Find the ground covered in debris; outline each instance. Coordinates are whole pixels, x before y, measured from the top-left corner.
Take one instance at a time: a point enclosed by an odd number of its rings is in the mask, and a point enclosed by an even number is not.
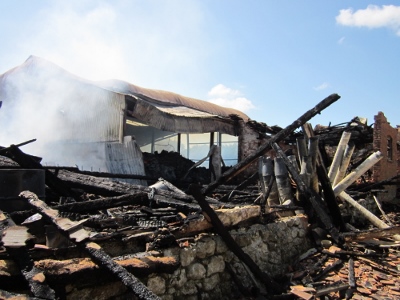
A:
[[[73,286],[88,278],[91,285],[100,288],[112,278],[125,293],[97,299],[125,299],[129,297],[143,299],[174,299],[174,295],[179,295],[180,299],[213,299],[213,289],[222,293],[230,291],[239,299],[400,299],[400,215],[397,200],[382,202],[375,196],[385,194],[386,184],[397,185],[397,176],[378,182],[369,181],[367,170],[382,157],[381,153],[356,149],[352,166],[343,169],[336,184],[336,175],[326,171],[323,155],[317,138],[309,132],[309,144],[297,137],[298,149],[306,152],[289,161],[289,151],[284,152],[272,137],[267,144],[275,155],[263,157],[267,148],[262,148],[251,157],[226,171],[219,179],[210,182],[208,173],[200,169],[188,174],[193,164],[174,153],[163,153],[145,156],[149,177],[164,175],[177,182],[187,177],[194,183],[186,188],[178,187],[164,178],[158,178],[148,186],[136,185],[109,178],[111,174],[88,174],[75,169],[48,166],[43,167],[38,158],[25,154],[15,145],[0,149],[0,166],[4,169],[35,169],[45,172],[46,178],[45,200],[28,191],[10,197],[0,196],[2,201],[11,203],[11,209],[0,213],[1,246],[0,251],[0,298],[67,299],[75,291]],[[311,246],[274,277],[260,267],[254,260],[272,253],[296,253],[287,245],[302,238],[311,240]],[[234,255],[253,286],[245,287],[234,269],[229,276],[224,273],[228,266],[222,255],[228,249],[231,260]],[[254,243],[242,228],[269,224],[279,225],[274,233],[255,230],[256,238],[267,240],[270,234],[274,239],[266,246],[260,242]],[[232,185],[224,185],[228,179],[259,158],[259,171]],[[290,222],[280,222],[297,216],[307,221],[307,235],[298,226],[286,237],[280,235]],[[341,140],[346,134],[349,141],[351,132],[322,128]],[[260,247],[264,253],[253,258],[242,249],[249,249],[249,243],[254,248]],[[355,137],[361,137],[360,148],[365,141],[362,132],[368,129],[356,123]],[[219,283],[230,279],[235,288],[229,289]],[[189,247],[199,241],[201,249],[195,254]],[[178,260],[172,249],[186,252]],[[228,229],[236,231],[239,237],[233,238]],[[285,242],[280,249],[274,249],[274,244]],[[167,288],[166,281],[176,284],[174,288]],[[150,275],[145,284],[139,279]],[[370,209],[367,215],[359,206]],[[266,261],[273,265],[275,256]],[[206,234],[218,236],[215,240]],[[196,181],[206,181],[202,186]]]
[[[333,244],[328,240],[317,240],[315,246],[321,245],[311,249],[301,257],[297,263],[293,265],[292,271],[287,274],[290,282],[290,292],[300,299],[312,299],[316,297],[322,299],[358,299],[374,299],[378,300],[389,299],[400,299],[400,242],[391,237],[378,237],[355,241],[350,241],[341,246]],[[398,206],[393,204],[384,206],[393,225],[398,227],[400,214]],[[367,227],[359,229],[371,229]]]

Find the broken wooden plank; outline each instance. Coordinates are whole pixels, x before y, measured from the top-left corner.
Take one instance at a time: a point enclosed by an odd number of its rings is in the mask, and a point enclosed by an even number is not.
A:
[[[354,262],[353,258],[350,258],[348,262],[348,275],[349,285],[352,289],[356,288],[356,281],[354,267]]]
[[[148,196],[146,192],[138,192],[134,194],[129,194],[118,196],[92,200],[62,204],[53,207],[60,211],[74,212],[78,212],[80,213],[93,211],[122,206],[129,205],[143,205],[148,204]]]
[[[306,300],[310,300],[314,298],[315,289],[313,288],[308,288],[301,286],[291,286],[291,288],[290,293],[291,293],[302,299]],[[311,292],[313,293],[310,293]]]
[[[90,254],[92,260],[97,264],[105,268],[118,278],[120,279],[123,284],[131,289],[139,299],[147,300],[148,299],[161,299],[151,291],[141,282],[137,278],[116,262],[96,243],[90,242],[91,243],[86,243],[85,247],[86,251]]]
[[[47,299],[55,299],[55,291],[47,285],[45,276],[44,276],[43,272],[35,267],[31,258],[28,253],[28,245],[30,248],[33,244],[34,238],[28,231],[28,228],[24,226],[16,226],[13,220],[2,214],[3,223],[7,220],[7,227],[4,231],[3,236],[1,236],[3,244],[11,258],[18,264],[20,272],[28,284],[31,292],[35,297]]]
[[[356,241],[367,240],[365,239],[383,238],[390,237],[397,234],[400,234],[400,226],[392,226],[394,227],[389,227],[380,229],[376,229],[366,230],[354,232],[349,232],[341,233],[341,235],[344,239],[347,242]]]
[[[314,281],[318,281],[319,280],[329,273],[333,270],[342,266],[343,265],[343,261],[339,259],[335,261],[334,262],[334,263],[330,265],[329,265],[320,272],[315,276],[313,278]]]
[[[29,242],[32,244],[34,237],[28,232],[28,228],[25,226],[20,226],[14,225],[16,226],[11,226],[4,230],[3,237],[1,237],[1,240],[3,244],[6,248],[17,248],[26,247]]]
[[[337,101],[341,97],[337,94],[332,94],[320,102],[313,108],[309,110],[288,126],[269,139],[265,144],[260,147],[253,153],[249,155],[240,162],[221,175],[221,177],[216,180],[212,182],[203,190],[203,194],[207,195],[215,189],[219,185],[224,183],[228,181],[243,171],[245,168],[267,152],[272,149],[272,144],[278,142],[282,140],[292,132],[299,127],[308,121],[317,114],[318,114],[324,109],[333,103]]]
[[[238,245],[218,217],[214,210],[210,207],[201,191],[200,186],[192,183],[189,187],[189,192],[197,201],[201,207],[204,212],[208,215],[213,226],[215,230],[221,237],[227,245],[232,252],[242,261],[246,264],[253,273],[273,292],[282,292],[282,287],[276,282],[266,273],[261,270],[256,263],[252,260],[250,256],[244,252],[242,248]]]
[[[99,245],[93,242],[88,242],[89,234],[81,225],[79,222],[75,222],[65,218],[59,218],[58,211],[50,208],[33,193],[26,191],[20,194],[20,196],[28,200],[29,204],[60,229],[60,231],[73,241],[80,247],[87,252],[94,261],[97,264],[104,267],[120,280],[140,299],[160,299],[133,275],[124,268],[116,263]]]
[[[316,169],[317,177],[321,185],[324,198],[327,205],[332,218],[334,225],[342,231],[346,231],[346,227],[339,207],[330,181],[328,175],[323,158],[323,154],[320,149],[318,149],[316,159]],[[303,129],[310,140],[315,134],[310,123],[305,123]]]
[[[343,179],[333,187],[333,190],[336,196],[339,195],[356,180],[374,165],[380,160],[383,158],[383,154],[379,151],[377,151],[372,154],[366,159],[355,169],[350,173]]]
[[[363,206],[361,205],[345,192],[344,191],[339,194],[339,197],[351,205],[355,208],[369,221],[374,225],[380,229],[389,228],[390,226],[385,223]],[[400,235],[397,235],[397,234],[392,237],[398,241],[400,241]]]
[[[229,209],[216,209],[215,213],[226,228],[232,227],[242,222],[250,220],[259,217],[261,209],[260,206],[250,205],[239,207]],[[184,225],[180,228],[179,232],[174,233],[177,237],[181,237],[191,235],[205,231],[211,229],[213,226],[212,222],[210,221],[206,212],[202,212],[206,215],[205,216],[201,215],[197,218],[190,220],[185,221]]]
[[[329,294],[333,292],[336,292],[350,288],[349,287],[349,285],[345,283],[336,283],[331,285],[325,286],[316,290],[315,297],[318,297]]]
[[[48,285],[46,281],[46,277],[43,272],[43,271],[36,267],[33,262],[28,253],[26,247],[20,247],[22,248],[7,249],[13,259],[16,261],[22,274],[29,285],[31,293],[36,297],[43,299],[56,299],[56,294],[54,290]]]
[[[64,260],[46,259],[35,262],[35,266],[45,272],[46,276],[50,277],[54,280],[61,279],[68,281],[68,277],[78,274],[88,276],[98,276],[100,270],[97,264],[96,264],[89,258],[76,258]],[[138,276],[145,276],[154,273],[172,273],[179,267],[179,263],[174,257],[165,257],[145,256],[140,258],[132,258],[117,260],[113,259],[117,264],[125,268],[135,275]]]
[[[329,169],[328,176],[330,180],[331,183],[333,184],[335,181],[336,176],[339,171],[342,161],[344,152],[349,140],[351,136],[351,132],[345,131],[342,134],[341,138],[338,145],[331,165]]]
[[[358,192],[366,192],[378,187],[380,187],[384,185],[388,185],[392,184],[394,180],[396,180],[400,178],[400,175],[396,175],[394,176],[389,178],[378,182],[373,183],[363,187],[358,188],[354,189]],[[398,184],[397,180],[394,184]]]

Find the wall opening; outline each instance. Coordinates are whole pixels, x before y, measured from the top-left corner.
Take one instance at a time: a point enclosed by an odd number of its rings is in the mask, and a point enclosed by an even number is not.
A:
[[[126,118],[125,135],[133,136],[140,148],[142,152],[154,153],[163,151],[173,152],[177,152],[186,158],[196,162],[206,157],[212,145],[215,144],[221,147],[221,153],[225,166],[231,166],[237,164],[238,160],[238,137],[218,132],[206,133],[177,133],[161,130],[151,126],[142,123],[131,118]],[[208,168],[209,164],[208,160],[201,165]]]

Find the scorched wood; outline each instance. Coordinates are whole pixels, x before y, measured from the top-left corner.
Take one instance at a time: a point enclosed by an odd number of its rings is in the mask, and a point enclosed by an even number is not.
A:
[[[321,149],[317,149],[316,162],[316,169],[317,177],[321,185],[325,201],[331,214],[334,225],[342,231],[346,231],[346,226],[345,224],[333,190],[325,165],[325,161],[322,156],[326,155],[325,149],[322,153]],[[312,128],[310,122],[303,125],[303,129],[307,137],[310,139],[315,136],[315,132]]]
[[[106,269],[119,279],[126,286],[140,299],[161,299],[151,291],[133,275],[124,268],[116,263],[98,244],[92,242],[88,242],[89,234],[78,224],[66,218],[59,218],[58,211],[50,208],[34,194],[30,192],[23,192],[19,195],[28,200],[29,204],[60,229],[60,231],[73,241],[80,247],[88,253],[93,261]]]
[[[55,291],[47,285],[46,278],[41,270],[40,270],[33,265],[33,262],[28,253],[28,244],[32,244],[34,237],[28,233],[28,228],[24,226],[17,226],[13,225],[4,230],[4,236],[1,237],[8,254],[11,256],[18,265],[22,275],[28,284],[30,288],[31,293],[36,297],[47,299],[55,299]],[[9,225],[15,223],[10,219],[8,218],[2,222],[8,220]]]
[[[318,194],[313,190],[305,185],[305,184],[286,156],[281,149],[278,144],[274,143],[273,147],[278,156],[282,157],[289,171],[296,183],[300,192],[306,196],[303,198],[310,202],[313,208],[316,212],[318,218],[325,227],[326,230],[328,230],[335,242],[340,243],[339,233],[336,227],[334,226],[330,217],[326,212],[322,204],[322,200]]]
[[[318,114],[324,109],[341,98],[338,94],[333,94],[324,99],[313,108],[308,111],[301,116],[291,124],[284,129],[280,131],[254,152],[237,164],[221,175],[218,179],[211,183],[203,190],[203,194],[207,195],[214,190],[217,186],[226,182],[234,177],[238,174],[242,172],[245,168],[267,152],[272,149],[272,144],[278,142],[282,140],[290,134],[296,129],[301,126],[308,121],[313,117]]]
[[[400,234],[400,226],[394,226],[396,227],[391,227],[380,229],[364,230],[366,231],[351,232],[341,233],[341,235],[344,239],[347,242],[364,240],[368,239],[381,238],[391,237],[394,235]]]

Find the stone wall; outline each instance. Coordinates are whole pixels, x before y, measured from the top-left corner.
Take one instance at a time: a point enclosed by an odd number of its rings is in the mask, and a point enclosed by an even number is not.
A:
[[[204,233],[195,237],[192,242],[180,247],[170,248],[162,250],[162,256],[173,256],[179,263],[179,267],[172,274],[162,273],[154,273],[146,277],[139,278],[148,288],[163,299],[171,300],[176,299],[236,299],[240,298],[238,282],[250,291],[257,287],[259,291],[263,291],[264,287],[248,270],[248,269],[227,247],[219,235],[211,233]],[[234,239],[249,256],[253,259],[260,269],[276,279],[290,272],[289,267],[295,263],[298,257],[313,246],[309,237],[308,218],[302,215],[298,216],[281,218],[273,223],[267,224],[255,224],[231,230],[230,232]],[[100,286],[85,286],[82,281],[82,286],[66,287],[67,299],[82,299],[99,300],[112,299],[116,300],[129,299],[136,299],[119,280],[105,283]]]
[[[196,237],[195,242],[184,248],[165,249],[163,255],[168,256],[174,256],[180,263],[180,267],[172,274],[153,274],[147,278],[143,278],[143,282],[147,284],[148,288],[158,295],[163,299],[235,299],[239,294],[238,288],[228,270],[232,269],[242,284],[248,289],[258,285],[257,280],[247,271],[247,267],[230,251],[220,237],[214,234],[202,234]],[[308,237],[308,221],[305,216],[282,218],[275,222],[265,225],[257,224],[229,231],[234,239],[262,270],[276,278],[288,273],[288,267],[295,262],[297,258],[311,247],[311,243]]]

